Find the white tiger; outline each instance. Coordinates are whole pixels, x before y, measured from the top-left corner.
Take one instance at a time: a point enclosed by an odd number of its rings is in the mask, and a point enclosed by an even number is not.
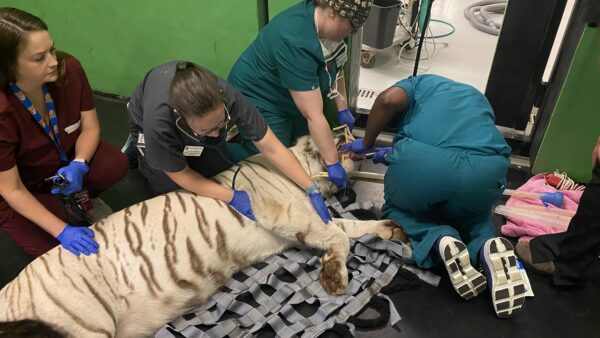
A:
[[[349,251],[349,237],[359,237],[366,233],[374,233],[384,238],[407,240],[401,228],[393,221],[356,221],[337,219],[326,225],[314,211],[303,191],[269,165],[259,155],[244,161],[236,180],[236,188],[246,190],[251,198],[257,223],[247,219],[223,202],[203,197],[184,191],[177,191],[136,204],[110,216],[92,226],[100,248],[97,255],[76,257],[61,247],[56,247],[27,266],[18,277],[0,291],[0,338],[29,325],[34,330],[50,328],[67,337],[141,337],[153,334],[169,321],[204,302],[238,270],[292,246],[303,244],[325,250],[319,276],[321,284],[329,294],[343,293],[347,285],[346,259]],[[311,139],[303,136],[291,150],[311,175],[321,172],[324,165]],[[233,168],[213,178],[219,183],[230,186],[235,170]],[[326,195],[333,193],[332,184],[323,183],[322,192]],[[343,166],[348,172],[353,168],[352,159],[343,159]]]

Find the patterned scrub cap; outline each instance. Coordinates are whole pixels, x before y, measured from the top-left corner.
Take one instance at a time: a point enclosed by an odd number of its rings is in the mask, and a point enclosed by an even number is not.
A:
[[[352,23],[354,27],[359,27],[363,25],[367,18],[369,14],[373,1],[374,0],[325,0],[325,4],[333,9],[334,12],[342,17],[349,19]]]

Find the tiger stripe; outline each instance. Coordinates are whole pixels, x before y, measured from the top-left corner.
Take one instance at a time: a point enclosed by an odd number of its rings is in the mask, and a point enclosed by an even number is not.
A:
[[[266,197],[264,196],[265,192],[264,189],[257,189],[250,178],[244,174],[240,174],[247,180],[247,182],[250,186],[251,187],[245,189],[246,192],[249,192],[253,194],[252,204],[253,203],[254,204],[261,203],[259,204],[265,203],[266,200],[270,199],[270,195]],[[260,201],[256,200],[260,197]]]
[[[123,278],[123,279],[128,287],[131,288],[131,283],[130,283],[126,273],[123,266],[121,266],[121,275]],[[141,270],[141,265],[140,268]]]
[[[140,273],[145,281],[148,288],[154,297],[158,297],[158,295],[156,291],[154,290],[154,286],[151,282],[143,267],[143,266],[140,265],[139,268]]]
[[[58,250],[58,257],[60,266],[63,267],[65,266],[63,260],[62,255],[65,250],[61,248],[61,249]]]
[[[29,267],[32,265],[28,265],[25,269],[24,271],[28,286],[29,294],[30,295],[32,295],[31,276],[30,277]],[[31,302],[31,306],[32,312],[34,317],[37,317],[36,311],[35,302]]]
[[[166,261],[166,265],[168,269],[171,279],[175,282],[178,287],[185,289],[197,289],[197,287],[192,283],[180,277],[175,270],[177,253],[177,249],[174,243],[174,238],[169,239],[168,228],[168,221],[165,231],[165,236],[167,243],[164,248],[164,256]]]
[[[128,309],[130,306],[129,301],[126,297],[122,296],[120,298],[121,302],[122,300],[126,305]]]
[[[284,192],[277,186],[273,185],[271,181],[267,180],[265,177],[265,175],[262,175],[259,173],[257,171],[252,165],[246,166],[253,171],[256,175],[259,178],[267,184],[273,188],[277,191],[282,194],[284,194]],[[261,185],[262,187],[262,184]]]
[[[166,265],[169,271],[170,277],[180,288],[189,289],[187,288],[198,289],[193,283],[186,280],[180,277],[175,270],[175,268],[177,261],[177,248],[175,245],[175,230],[171,238],[169,235],[168,223],[169,223],[167,218],[166,221],[167,222],[163,221],[165,236],[167,243],[164,248],[164,253],[165,259],[167,263]],[[165,218],[167,217],[165,212]],[[176,221],[175,224],[176,227]]]
[[[146,203],[146,201],[144,201],[141,206],[141,210],[142,224],[145,224],[148,212],[148,207]]]
[[[217,233],[216,239],[217,245],[217,252],[220,258],[224,259],[228,256],[228,252],[227,241],[226,237],[220,222],[217,219],[215,225]]]
[[[187,207],[184,199],[179,191],[176,191],[175,194],[176,195],[183,210],[184,214],[187,213]]]
[[[109,242],[106,233],[102,227],[102,226],[104,223],[104,221],[101,222],[103,223],[98,224],[98,222],[94,228],[94,232],[99,234],[106,246],[104,249],[104,250],[108,250],[109,248]],[[98,250],[98,254],[99,253],[103,250]]]
[[[187,236],[186,241],[187,248],[190,258],[190,263],[193,271],[197,273],[199,275],[203,277],[207,276],[204,270],[204,264],[202,260],[198,254],[197,253],[192,243],[191,239]]]
[[[116,329],[117,324],[115,314],[114,316],[114,311],[112,311],[110,306],[108,303],[94,287],[94,286],[90,284],[90,283],[85,276],[81,276],[84,283],[88,289],[94,296],[104,309],[108,315],[112,320],[115,328]]]
[[[53,293],[49,291],[44,283],[40,283],[46,295],[55,305],[57,307],[64,313],[80,326],[86,330],[99,334],[102,334],[110,338],[111,334],[110,331],[87,324],[84,320],[68,309],[61,301],[54,297]]]
[[[165,199],[165,203],[164,210],[169,210],[170,212],[171,208],[171,199],[167,193],[165,196],[164,194]]]
[[[191,282],[180,277],[175,270],[175,266],[172,264],[167,264],[167,267],[169,271],[171,279],[176,283],[176,285],[183,289],[200,289],[197,287]]]
[[[45,256],[41,256],[40,259],[40,260],[45,268],[48,274],[51,278],[55,279],[54,275],[52,274],[51,270],[48,265],[47,258]]]
[[[264,192],[264,189],[257,189],[255,185],[254,184],[253,180],[244,173],[240,171],[240,173],[239,174],[245,179],[247,184],[249,184],[249,189],[245,189],[247,190],[251,190],[251,191],[256,193],[260,193]]]
[[[209,275],[212,277],[215,282],[216,283],[220,285],[226,282],[226,280],[227,280],[225,276],[221,271],[213,269],[214,268],[210,267],[207,270]]]
[[[297,191],[298,187],[294,184],[290,185],[288,180],[282,177],[275,175],[276,176],[268,175],[272,172],[267,167],[260,163],[251,161],[246,161],[253,164],[254,165],[258,166],[264,170],[265,172],[266,173],[260,175],[263,176],[270,176],[270,178],[275,180],[279,183],[276,187],[271,180],[270,182],[270,186],[275,187],[275,188],[282,187],[286,189],[289,193],[294,193],[294,187]]]
[[[21,296],[22,292],[21,287],[21,279],[18,279],[16,285],[17,283],[17,292],[16,299],[21,300]],[[19,301],[17,302],[18,306],[18,312],[20,313],[22,312],[21,307],[21,302]]]
[[[115,251],[117,259],[118,259],[121,253],[118,245],[115,245]]]
[[[142,251],[142,245],[143,245],[139,229],[137,227],[134,223],[129,220],[130,211],[126,210],[124,214],[125,232],[125,236],[130,248],[134,255],[142,258],[148,270],[149,274],[150,275],[144,278],[150,278],[152,284],[156,287],[158,291],[163,291],[161,287],[156,280],[155,275],[154,268],[152,263],[146,254]],[[133,229],[135,233],[137,240],[137,245],[135,248],[132,240],[129,229]]]
[[[163,230],[166,243],[165,248],[165,259],[169,262],[168,258],[172,256],[168,254],[168,250],[169,248],[172,253],[173,261],[173,263],[177,263],[178,259],[177,258],[177,253],[174,247],[175,238],[174,238],[170,235],[169,226],[169,219],[170,211],[166,210],[163,214]],[[176,232],[174,230],[173,232],[173,236],[174,236]]]
[[[177,222],[174,217],[168,217],[172,215],[171,210],[171,200],[167,194],[165,201],[165,211],[163,214],[163,230],[165,237],[166,244],[163,251],[165,259],[167,263],[166,265],[172,280],[181,288],[185,289],[196,288],[194,284],[180,277],[175,270],[175,267],[177,263],[177,249],[175,246],[175,238],[177,226]],[[169,229],[169,219],[173,219],[174,227],[173,233],[171,236]]]
[[[71,277],[67,274],[64,275],[70,283],[73,288],[74,289],[80,292],[80,293],[84,293],[83,292],[74,282]]]
[[[14,284],[11,284],[9,289],[7,290],[7,294],[11,295],[9,297],[10,299],[14,299],[14,296],[15,288]],[[9,309],[12,316],[13,320],[17,318],[15,311],[15,307],[10,307],[10,309]]]
[[[221,185],[225,185],[226,181],[226,178],[224,177],[212,177],[211,180]]]
[[[93,256],[89,257],[83,257],[82,261],[83,263],[83,264],[87,270],[91,273],[94,271],[93,268],[92,270],[88,264],[88,260],[87,258],[93,259],[91,258],[95,257]]]
[[[305,244],[305,240],[306,234],[307,233],[297,232],[295,236],[296,236],[296,238],[300,243],[304,245]]]
[[[238,212],[234,210],[232,209],[234,208],[229,208],[233,217],[235,217],[242,227],[242,228],[246,226],[246,224],[242,215]]]
[[[196,212],[197,225],[198,229],[200,232],[205,241],[212,250],[213,246],[208,233],[209,231],[209,227],[207,223],[206,222],[206,216],[204,212],[204,209],[200,206],[196,200],[192,200],[194,204],[195,214]]]
[[[108,262],[112,269],[114,273],[114,275],[118,282],[119,280],[120,282],[120,276],[115,265],[112,260],[108,260]]]

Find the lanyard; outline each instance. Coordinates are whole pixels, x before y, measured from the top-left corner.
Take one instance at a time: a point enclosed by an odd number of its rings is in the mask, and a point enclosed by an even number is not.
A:
[[[338,92],[337,83],[340,75],[340,71],[343,67],[347,58],[347,47],[346,43],[342,41],[341,43],[337,44],[328,40],[320,39],[320,42],[324,57],[325,65],[325,71],[327,74],[329,82],[329,91],[327,95],[328,99],[333,99],[341,94]]]
[[[68,159],[62,148],[60,134],[56,112],[54,103],[49,93],[46,85],[42,85],[46,110],[48,111],[50,126],[47,125],[38,110],[34,107],[32,103],[22,90],[14,83],[11,84],[11,89],[13,93],[20,101],[25,108],[31,113],[32,117],[44,131],[56,147],[59,152],[61,161],[68,162]]]

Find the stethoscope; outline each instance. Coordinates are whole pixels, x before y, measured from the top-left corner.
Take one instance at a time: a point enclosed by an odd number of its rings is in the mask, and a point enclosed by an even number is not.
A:
[[[215,150],[219,153],[224,160],[233,166],[238,166],[238,167],[232,179],[232,190],[235,190],[236,177],[241,169],[241,164],[233,162],[229,157],[228,154],[223,153],[222,149],[226,142],[226,137],[229,129],[228,128],[231,122],[231,117],[227,108],[224,104],[226,115],[226,122],[223,128],[219,129],[219,137],[204,137],[201,140],[194,132],[194,136],[184,129],[191,129],[180,114],[173,110],[172,111],[176,116],[175,125],[180,132],[192,140],[200,144],[204,147]],[[216,141],[207,143],[207,139]]]
[[[210,149],[217,149],[225,144],[229,126],[232,120],[226,105],[224,103],[224,107],[226,115],[225,125],[219,129],[219,136],[216,137],[200,136],[195,133],[183,118],[176,110],[172,109],[173,114],[176,114],[175,125],[181,133],[197,143]],[[189,133],[185,128],[192,130],[192,133]]]

